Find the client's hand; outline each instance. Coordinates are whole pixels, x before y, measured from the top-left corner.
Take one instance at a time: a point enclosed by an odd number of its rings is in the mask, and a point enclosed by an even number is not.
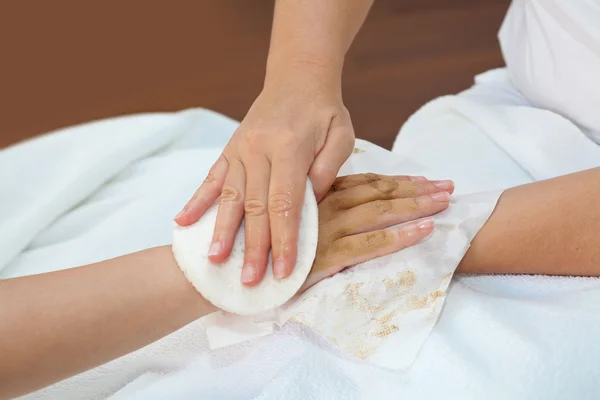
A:
[[[452,181],[429,181],[423,178],[413,178],[405,176],[388,176],[373,174],[361,174],[338,178],[319,205],[319,233],[317,253],[313,267],[302,289],[303,290],[347,267],[398,251],[416,243],[433,231],[433,220],[429,218],[414,221],[417,219],[430,216],[448,208],[450,196],[454,188]],[[400,223],[411,222],[398,227],[383,229]]]

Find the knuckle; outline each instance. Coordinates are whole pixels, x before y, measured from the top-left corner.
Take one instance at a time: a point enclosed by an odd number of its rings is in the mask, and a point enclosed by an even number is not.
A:
[[[404,227],[399,228],[396,232],[398,236],[398,240],[403,243],[406,243],[407,241],[411,241],[415,235],[415,234],[414,230],[410,227],[402,226]]]
[[[382,200],[377,200],[372,203],[376,214],[379,215],[383,215],[389,213],[392,209],[392,204],[390,201]]]
[[[296,147],[300,145],[304,141],[310,137],[309,132],[295,132],[290,129],[284,129],[279,131],[277,135],[277,141],[280,146],[291,146],[288,148]]]
[[[397,182],[397,191],[398,195],[402,198],[413,197],[417,195],[418,187],[414,182],[408,182],[405,181],[401,182]]]
[[[222,188],[221,197],[221,203],[236,203],[240,201],[241,199],[241,194],[239,190],[232,186],[226,186]]]
[[[423,202],[417,199],[411,199],[406,202],[405,201],[405,205],[408,210],[408,211],[412,211],[425,210],[432,205],[432,202],[430,198],[424,200]]]
[[[395,191],[397,187],[397,183],[395,181],[391,180],[382,180],[381,179],[370,182],[369,185],[377,190],[381,193],[384,194],[390,194]]]
[[[386,243],[388,239],[388,234],[389,233],[384,230],[380,230],[382,231],[373,232],[366,234],[365,238],[366,246],[370,248],[376,248],[386,244]]]
[[[287,193],[277,193],[270,196],[268,204],[268,209],[270,214],[277,215],[285,215],[291,211],[293,207],[291,195]]]
[[[332,173],[333,175],[331,168],[330,168],[324,163],[320,163],[316,164],[313,164],[310,171],[310,175],[316,180],[327,180],[331,179]]]
[[[252,217],[258,217],[266,215],[267,209],[265,202],[258,199],[246,199],[244,204],[245,214]]]
[[[264,135],[264,130],[260,129],[254,129],[256,128],[252,129],[248,129],[245,133],[244,136],[245,140],[254,140],[262,138]]]
[[[433,202],[431,198],[428,196],[419,196],[421,197],[414,198],[406,201],[405,204],[406,208],[413,211],[419,210],[425,210],[429,209],[433,206]]]
[[[339,239],[330,244],[327,249],[326,253],[329,257],[342,254],[351,254],[356,251],[357,247],[355,243],[347,238],[343,239]]]
[[[246,148],[251,152],[255,152],[259,151],[262,147],[262,143],[264,140],[265,135],[263,131],[259,130],[249,130],[245,133],[243,142]]]
[[[360,179],[367,183],[371,183],[380,180],[380,176],[376,174],[372,173],[363,173],[356,176],[360,178]]]
[[[203,183],[207,185],[211,185],[215,183],[217,183],[218,179],[217,178],[217,168],[219,167],[219,163],[224,162],[222,161],[227,162],[225,157],[222,155],[212,166],[209,171],[203,182]]]
[[[203,183],[209,185],[215,182],[216,180],[214,169],[214,166],[213,166],[204,180]]]

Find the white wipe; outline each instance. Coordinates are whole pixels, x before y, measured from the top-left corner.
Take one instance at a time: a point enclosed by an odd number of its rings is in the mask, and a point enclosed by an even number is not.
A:
[[[245,235],[243,222],[235,239],[233,249],[229,258],[223,264],[213,264],[208,259],[208,252],[212,239],[218,208],[215,203],[194,225],[186,227],[175,226],[173,234],[173,252],[177,263],[188,279],[203,297],[222,310],[239,315],[254,315],[280,307],[294,296],[304,283],[312,267],[316,252],[318,240],[318,208],[311,181],[307,179],[304,201],[300,220],[297,263],[291,275],[281,280],[275,279],[272,272],[272,261],[270,253],[266,273],[260,284],[249,288],[241,284],[241,272],[244,259]]]

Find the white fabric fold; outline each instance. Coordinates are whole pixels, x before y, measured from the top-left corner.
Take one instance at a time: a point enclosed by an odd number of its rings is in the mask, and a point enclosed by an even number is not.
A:
[[[291,321],[275,331],[268,318],[253,327],[261,330],[255,339],[210,351],[210,319],[197,321],[143,349],[25,397],[30,399],[99,398],[131,399],[190,398],[303,398],[307,396],[349,398],[395,398],[399,395],[412,398],[549,398],[561,393],[583,399],[598,397],[596,363],[600,350],[591,344],[600,333],[600,324],[593,311],[600,298],[600,284],[594,279],[519,277],[460,277],[452,279],[439,320],[421,347],[410,369],[395,372],[360,361],[304,325]],[[104,122],[104,129],[97,135],[108,143],[118,139],[120,134],[137,130],[137,142],[157,148],[148,156],[133,157],[126,167],[99,182],[84,201],[69,199],[65,211],[44,227],[41,222],[23,249],[0,272],[2,278],[71,267],[170,242],[172,218],[198,186],[238,124],[205,109],[164,116],[164,124],[152,123],[157,116],[136,116]],[[486,122],[475,123],[482,107],[493,116],[495,107],[504,107],[500,126],[521,126],[520,113],[513,114],[509,101],[524,101],[508,84],[501,69],[479,77],[477,86],[458,97],[464,108],[457,111],[450,98],[424,107],[404,126],[396,147],[397,156],[362,141],[356,146],[364,151],[355,154],[342,173],[361,172],[353,161],[372,153],[378,161],[376,173],[396,173],[399,163],[407,174],[429,171],[431,178],[452,177],[457,183],[457,204],[466,199],[476,205],[477,192],[492,192],[534,180],[533,176],[491,138]],[[19,171],[28,171],[31,187],[54,188],[67,174],[89,174],[60,154],[35,151],[50,158],[33,161],[24,157],[12,158],[10,168],[17,183]],[[21,200],[19,190],[7,197],[14,211],[44,213],[44,209]],[[595,151],[591,142],[569,140],[555,143],[577,155]],[[392,365],[400,352],[391,345],[372,355],[379,365]],[[103,167],[102,143],[94,142],[85,161]],[[50,177],[41,173],[37,178],[31,169],[52,163],[55,173]],[[588,167],[589,159],[574,157],[565,170]],[[533,136],[542,124],[528,123],[520,134]],[[555,139],[581,134],[573,124],[567,134]],[[470,113],[465,98],[479,105]],[[0,163],[8,163],[7,150],[0,153]],[[525,117],[541,119],[549,118],[546,112]],[[172,135],[166,145],[159,131]],[[17,226],[16,236],[31,229]],[[229,329],[229,324],[219,323],[216,329]],[[442,226],[448,212],[437,217]],[[339,281],[352,277],[349,270]],[[419,164],[408,161],[413,157],[419,160]],[[224,346],[213,340],[212,347]],[[462,233],[466,239],[475,233]],[[39,191],[41,198],[50,191]],[[364,274],[359,265],[356,274]],[[27,147],[19,149],[26,156]]]

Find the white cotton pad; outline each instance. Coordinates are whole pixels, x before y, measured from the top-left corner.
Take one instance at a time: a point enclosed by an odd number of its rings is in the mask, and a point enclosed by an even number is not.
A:
[[[241,315],[253,315],[277,308],[285,303],[295,295],[304,283],[311,269],[316,253],[318,238],[318,210],[316,200],[310,180],[307,181],[300,222],[297,263],[291,275],[279,281],[273,277],[271,255],[270,253],[266,273],[260,284],[252,287],[243,286],[240,279],[244,258],[245,235],[243,222],[235,239],[233,249],[229,258],[223,264],[213,264],[208,259],[208,253],[211,242],[219,205],[214,205],[193,225],[186,227],[175,226],[173,236],[173,252],[177,263],[188,279],[203,297],[222,310]]]

